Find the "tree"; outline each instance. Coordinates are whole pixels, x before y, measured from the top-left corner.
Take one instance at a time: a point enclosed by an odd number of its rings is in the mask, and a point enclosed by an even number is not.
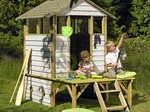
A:
[[[22,32],[23,26],[23,20],[15,20],[18,16],[34,7],[47,0],[1,0],[0,3],[0,9],[2,9],[0,13],[0,50],[1,54],[2,52],[12,56],[17,56],[17,57],[22,55],[23,39],[23,30]]]
[[[150,16],[149,18],[150,14],[150,1],[148,0],[133,0],[133,4],[132,2],[133,6],[132,5],[133,11],[132,9],[131,13],[133,17],[132,23],[131,26],[130,31],[133,35],[135,37],[139,36],[143,36],[145,37],[149,35],[150,35],[150,26],[149,28],[150,24]]]

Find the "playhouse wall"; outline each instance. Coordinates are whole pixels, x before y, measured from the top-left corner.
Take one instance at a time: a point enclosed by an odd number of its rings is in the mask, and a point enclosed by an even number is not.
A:
[[[92,40],[92,48],[93,46],[92,51],[92,58],[94,64],[95,64],[97,71],[98,69],[100,73],[101,72],[105,70],[105,66],[104,68],[105,62],[105,48],[104,50],[105,46],[104,44],[105,42],[104,35],[100,34],[94,34]]]
[[[51,72],[50,74],[51,68],[51,59],[50,54],[51,56],[50,49],[51,51],[50,42],[50,35],[26,35],[25,42],[25,49],[32,48],[31,62],[30,67],[30,72],[28,73],[35,75],[43,77],[51,77]],[[51,86],[51,82],[45,80],[28,77],[27,79],[26,77],[26,99],[31,99],[36,102],[42,103],[50,106],[50,100]],[[69,45],[66,41],[67,40],[65,37],[61,36],[57,36],[56,39],[56,77],[65,77],[66,69],[69,65],[70,62],[68,60],[66,63],[66,56],[69,56],[69,50],[67,53],[67,48],[66,44]],[[42,97],[43,91],[45,95],[43,96]],[[66,66],[67,64],[68,66]]]

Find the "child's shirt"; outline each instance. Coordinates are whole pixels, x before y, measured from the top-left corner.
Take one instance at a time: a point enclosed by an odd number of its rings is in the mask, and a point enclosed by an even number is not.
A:
[[[90,61],[89,63],[85,63],[79,62],[79,66],[78,64],[79,68],[81,66],[84,68],[89,68],[95,66],[92,64],[94,63]]]
[[[116,47],[116,51],[114,52],[108,52],[106,56],[106,64],[111,64],[112,62],[112,64],[117,62],[118,56],[118,55],[120,51],[118,48],[119,47]],[[118,63],[118,64],[117,68],[121,68],[122,66],[119,58]],[[112,68],[113,67],[108,67],[108,69]]]

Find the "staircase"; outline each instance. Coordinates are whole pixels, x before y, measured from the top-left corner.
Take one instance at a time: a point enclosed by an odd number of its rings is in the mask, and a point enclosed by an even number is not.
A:
[[[114,89],[112,90],[113,89],[109,90],[110,89],[106,90],[100,90],[98,82],[96,82],[94,83],[94,87],[98,100],[102,110],[102,112],[106,112],[119,110],[123,110],[127,112],[130,112],[127,104],[122,92],[118,82],[119,81],[115,80],[111,82],[113,82]],[[116,93],[118,98],[119,99],[121,104],[116,105],[118,106],[114,105],[116,106],[111,106],[107,107],[104,100],[102,96],[102,94],[107,94],[108,92],[109,94],[112,93]]]

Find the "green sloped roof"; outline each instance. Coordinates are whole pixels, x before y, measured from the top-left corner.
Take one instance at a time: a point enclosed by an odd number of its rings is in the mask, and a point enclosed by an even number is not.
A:
[[[45,16],[50,16],[55,14],[53,13],[57,13],[60,12],[63,8],[68,6],[70,4],[70,0],[47,0],[47,1],[41,4],[25,13],[18,17],[16,18],[18,19],[33,18],[43,18]]]
[[[34,18],[38,18],[49,17],[56,14],[60,14],[62,10],[66,10],[65,9],[69,11],[68,8],[69,10],[70,2],[72,0],[47,0],[47,1],[41,4],[25,13],[15,19],[19,19]],[[84,0],[88,3],[92,5],[96,8],[104,13],[109,16],[115,19],[115,16],[105,10],[89,0]]]

